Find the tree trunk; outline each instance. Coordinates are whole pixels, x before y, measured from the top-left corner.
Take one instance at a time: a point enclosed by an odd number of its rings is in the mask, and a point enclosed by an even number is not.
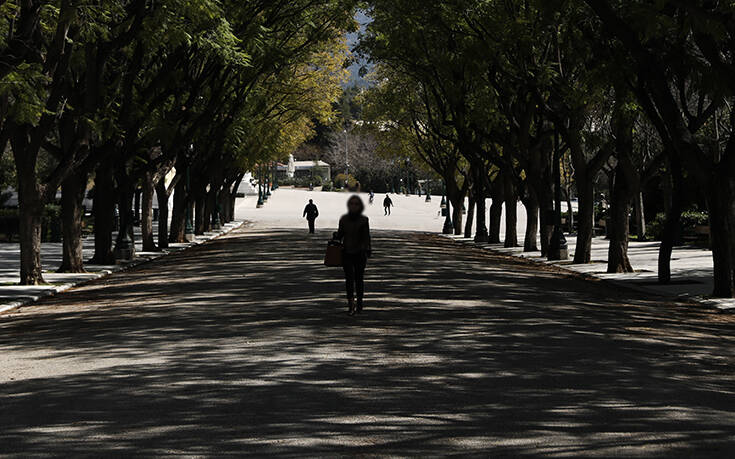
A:
[[[234,215],[234,205],[230,202],[235,200],[231,198],[230,192],[224,189],[219,196],[219,203],[221,211],[220,213],[221,223],[228,223],[234,220],[233,213]]]
[[[666,216],[666,220],[664,225],[661,243],[659,248],[658,267],[658,282],[661,284],[669,284],[671,280],[671,269],[670,265],[673,249],[680,237],[680,221],[683,208],[683,203],[684,181],[680,166],[675,157],[671,156],[670,161],[669,173],[664,178],[664,188],[669,190]]]
[[[574,231],[574,226],[575,222],[574,215],[574,210],[572,204],[571,192],[571,188],[569,186],[566,191],[567,216],[567,220],[568,232],[573,235]]]
[[[552,218],[553,212],[553,190],[552,190],[544,194],[544,198],[540,201],[540,237],[542,257],[547,257],[549,252],[548,252],[554,228],[554,219]]]
[[[673,187],[673,183],[671,173],[673,171],[667,171],[663,177],[661,189],[662,189],[663,201],[664,213],[669,214],[673,206],[674,192]]]
[[[499,175],[493,183],[491,189],[491,203],[489,215],[489,242],[495,244],[500,244],[501,242],[500,232],[502,223],[502,219],[504,198],[502,178]]]
[[[33,181],[24,181],[19,177],[19,221],[20,243],[20,285],[39,285],[44,283],[41,261],[41,244],[42,218],[44,206],[39,193]]]
[[[234,185],[228,181],[226,186],[222,189],[219,197],[219,201],[221,212],[221,221],[224,223],[228,223],[235,220],[235,204],[239,182]]]
[[[168,205],[169,197],[167,188],[165,175],[159,179],[155,186],[156,196],[158,203],[159,210],[158,229],[158,245],[159,249],[168,248],[169,244],[168,235],[168,222],[169,212]]]
[[[608,262],[607,273],[632,273],[633,269],[629,260],[628,253],[629,236],[630,192],[627,182],[622,173],[618,173],[615,177],[614,192],[611,202],[610,215]]]
[[[141,212],[140,216],[141,226],[142,250],[148,252],[159,251],[155,243],[153,231],[153,201],[154,189],[153,176],[150,171],[146,171],[143,177],[141,203],[140,201]]]
[[[237,195],[239,188],[244,176],[244,173],[239,173],[236,178],[233,184],[229,184],[227,188],[226,192],[229,197],[228,210],[229,208],[229,215],[225,222],[233,222],[236,218],[235,211],[236,213],[236,203]],[[222,205],[223,210],[225,208],[224,203]]]
[[[114,230],[115,221],[115,188],[113,176],[112,167],[108,160],[97,166],[95,177],[93,211],[94,221],[94,238],[95,252],[89,263],[103,265],[113,265],[115,261],[112,249],[113,241],[112,234]]]
[[[204,210],[204,231],[212,231],[214,228],[214,219],[216,214],[215,210],[217,205],[218,187],[216,187],[212,184],[210,184],[210,188],[205,197]]]
[[[729,212],[727,200],[717,195],[723,192],[722,190],[711,190],[710,193],[716,193],[710,196],[709,200],[710,240],[714,265],[714,283],[713,296],[723,298],[729,298],[733,296],[734,289],[733,282],[732,247],[730,237],[732,233],[729,226],[728,217]]]
[[[44,283],[41,261],[42,222],[44,206],[43,189],[38,183],[38,178],[36,170],[36,162],[38,155],[38,150],[29,146],[29,128],[18,128],[18,132],[10,139],[16,170],[18,189],[20,252],[20,285],[38,285]]]
[[[476,229],[474,242],[479,243],[487,243],[489,239],[488,231],[486,223],[486,216],[487,212],[486,203],[486,198],[485,183],[487,179],[487,173],[484,167],[478,169],[478,175],[476,178],[476,195],[475,197],[477,210],[476,215]]]
[[[483,192],[483,195],[476,200],[476,205],[477,209],[475,219],[476,217],[476,230],[474,242],[478,243],[485,243],[489,242],[489,236],[486,221],[487,208],[486,207],[486,199]]]
[[[185,242],[185,234],[187,203],[186,182],[182,178],[175,186],[170,233],[169,242],[174,243],[180,243]]]
[[[474,221],[476,201],[475,203],[474,193],[471,193],[469,199],[469,206],[466,223],[465,222],[464,237],[467,238],[472,238],[472,230]]]
[[[710,227],[710,240],[714,264],[714,285],[713,296],[723,298],[732,298],[735,293],[735,278],[734,274],[735,266],[735,176],[733,165],[735,158],[731,153],[730,158],[725,160],[714,173],[714,178],[709,185],[708,194],[708,204]]]
[[[617,164],[611,179],[611,215],[609,228],[608,273],[629,273],[633,271],[628,255],[630,215],[631,202],[639,187],[640,173],[632,158],[634,145],[633,134],[635,119],[635,113],[627,108],[628,99],[624,97],[626,93],[616,87],[616,102],[611,125],[615,133],[615,145]]]
[[[63,242],[62,243],[62,263],[57,272],[64,273],[85,273],[83,255],[82,223],[84,214],[83,204],[87,185],[87,172],[79,168],[67,177],[62,183],[61,210]]]
[[[115,252],[120,253],[120,249],[129,248],[129,259],[126,255],[125,259],[130,260],[135,257],[135,242],[134,229],[135,215],[134,210],[135,186],[125,170],[119,170],[117,175],[118,191],[118,206],[120,217],[120,225],[115,245]]]
[[[647,241],[647,235],[643,194],[642,192],[637,192],[634,198],[634,209],[635,219],[636,233],[638,241]]]
[[[537,238],[539,231],[539,205],[538,200],[532,191],[527,198],[523,201],[527,216],[527,223],[524,242],[524,252],[534,252],[539,250],[538,247]]]
[[[586,264],[591,262],[591,252],[593,231],[594,205],[594,186],[590,179],[586,177],[582,180],[581,176],[577,183],[579,202],[579,215],[577,239],[573,264]]]
[[[462,211],[464,199],[463,195],[461,200],[452,201],[453,205],[452,213],[453,213],[454,233],[456,235],[461,235],[463,228],[463,215]]]
[[[206,191],[202,189],[195,195],[194,204],[193,202],[195,221],[194,220],[195,234],[197,235],[203,235],[206,230],[205,227],[206,222],[205,209]]]
[[[504,182],[505,212],[506,217],[505,222],[505,226],[506,230],[505,235],[505,241],[504,245],[506,248],[517,247],[518,245],[517,226],[517,206],[518,200],[516,187],[508,173],[503,174]]]
[[[139,226],[141,222],[141,190],[136,187],[134,191],[134,203],[133,207],[134,211],[134,226]]]
[[[235,219],[236,198],[232,197],[233,196],[228,196],[226,201],[222,207],[227,209],[227,215],[225,219],[225,223],[229,223],[234,221]]]

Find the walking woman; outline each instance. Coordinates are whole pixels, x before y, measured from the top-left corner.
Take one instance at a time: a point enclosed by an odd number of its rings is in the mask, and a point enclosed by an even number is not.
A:
[[[349,311],[350,316],[361,312],[363,307],[364,287],[364,276],[367,260],[371,255],[371,241],[369,225],[369,219],[363,215],[365,208],[363,201],[359,196],[353,195],[347,202],[348,213],[340,219],[338,232],[336,233],[335,238],[342,241],[344,247],[343,262]],[[355,305],[355,292],[357,296]]]

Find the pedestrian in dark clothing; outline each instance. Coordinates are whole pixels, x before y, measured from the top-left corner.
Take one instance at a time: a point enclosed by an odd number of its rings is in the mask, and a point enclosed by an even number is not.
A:
[[[386,217],[387,216],[391,215],[391,208],[393,205],[393,203],[391,199],[387,194],[386,196],[383,203]]]
[[[364,204],[360,197],[356,195],[348,199],[348,213],[340,218],[338,231],[335,235],[335,239],[341,240],[344,248],[343,257],[343,266],[345,275],[349,314],[362,313],[364,292],[364,275],[368,258],[372,256],[369,219],[363,215],[365,208]],[[357,301],[355,305],[355,292]]]
[[[315,221],[319,214],[317,206],[312,202],[314,201],[310,199],[307,205],[304,210],[303,216],[307,219],[309,227],[309,233],[314,235],[315,231]]]

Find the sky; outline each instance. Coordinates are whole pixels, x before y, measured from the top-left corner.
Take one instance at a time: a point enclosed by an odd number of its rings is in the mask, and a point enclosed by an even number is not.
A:
[[[355,85],[362,86],[367,86],[368,82],[359,75],[360,68],[367,64],[364,62],[357,62],[351,66],[349,70],[351,75],[350,80],[347,84],[347,86],[351,86]],[[361,11],[356,15],[356,19],[361,25],[361,31],[370,22],[370,18]],[[353,33],[347,35],[348,43],[351,49],[357,44],[359,37],[358,33]]]

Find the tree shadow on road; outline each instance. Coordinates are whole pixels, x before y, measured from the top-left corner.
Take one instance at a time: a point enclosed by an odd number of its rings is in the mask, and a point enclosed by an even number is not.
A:
[[[296,457],[341,453],[367,455],[583,455],[719,455],[735,448],[735,397],[732,389],[735,330],[731,319],[655,300],[455,244],[436,237],[403,233],[375,233],[376,255],[368,267],[368,309],[364,315],[349,319],[344,308],[341,271],[321,266],[327,232],[310,239],[292,229],[241,233],[146,265],[47,300],[21,314],[0,320],[0,355],[29,358],[22,377],[0,385],[0,453],[15,455],[214,455],[271,454]]]

